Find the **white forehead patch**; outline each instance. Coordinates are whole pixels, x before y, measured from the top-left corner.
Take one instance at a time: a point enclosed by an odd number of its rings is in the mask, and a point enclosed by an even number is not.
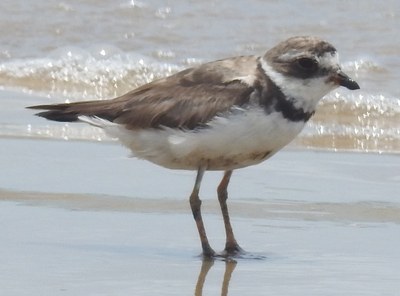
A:
[[[320,57],[317,57],[317,60],[321,68],[328,69],[334,69],[339,67],[339,54],[336,52],[328,52],[326,53]]]

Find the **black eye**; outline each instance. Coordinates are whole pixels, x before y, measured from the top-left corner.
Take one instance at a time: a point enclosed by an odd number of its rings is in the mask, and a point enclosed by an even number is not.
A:
[[[299,58],[297,61],[297,65],[302,69],[307,71],[308,72],[313,72],[317,70],[318,65],[317,61],[311,58],[302,57],[304,58]]]

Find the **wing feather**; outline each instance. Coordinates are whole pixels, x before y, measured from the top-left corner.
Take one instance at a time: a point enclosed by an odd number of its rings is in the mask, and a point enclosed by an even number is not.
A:
[[[247,57],[238,57],[204,64],[198,67],[185,70],[169,77],[152,82],[136,89],[126,94],[111,100],[78,102],[65,104],[32,106],[28,108],[47,110],[36,114],[51,120],[62,121],[78,121],[80,116],[93,116],[124,125],[129,129],[146,128],[158,128],[162,126],[173,128],[193,129],[207,123],[217,114],[225,112],[235,106],[241,106],[249,102],[250,96],[254,89],[251,83],[255,79],[257,68],[257,57],[251,56]]]

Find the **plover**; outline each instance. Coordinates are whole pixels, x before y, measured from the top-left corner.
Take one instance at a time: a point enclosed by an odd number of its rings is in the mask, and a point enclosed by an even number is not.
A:
[[[110,135],[117,138],[132,151],[135,156],[167,168],[198,171],[190,198],[190,205],[198,230],[202,246],[203,255],[207,257],[217,256],[208,241],[201,214],[200,186],[204,172],[208,170],[222,170],[224,174],[217,191],[225,227],[226,239],[225,249],[221,254],[230,256],[243,252],[233,234],[226,201],[228,197],[227,189],[233,170],[257,164],[269,158],[296,137],[314,113],[319,100],[333,89],[343,86],[351,90],[359,89],[359,85],[341,70],[337,50],[329,43],[316,37],[300,36],[288,39],[280,43],[261,56],[241,56],[214,61],[184,70],[171,76],[151,82],[114,99],[106,100],[32,106],[27,108],[47,110],[36,114],[47,119],[62,122],[84,122],[103,129]]]

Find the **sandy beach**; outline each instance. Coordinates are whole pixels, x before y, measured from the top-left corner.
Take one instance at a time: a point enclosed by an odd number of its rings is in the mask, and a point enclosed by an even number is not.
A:
[[[259,0],[237,1],[44,1],[2,0],[0,4],[0,296],[99,296],[209,295],[252,296],[400,296],[400,82],[399,1],[328,1],[269,1]],[[199,64],[232,56],[261,55],[278,42],[296,35],[317,36],[332,43],[339,51],[341,68],[360,85],[361,89],[351,92],[342,88],[333,91],[322,99],[316,112],[300,135],[286,148],[264,163],[234,172],[229,187],[229,207],[236,238],[247,254],[234,260],[203,261],[197,230],[191,214],[188,198],[195,179],[195,172],[167,170],[129,156],[129,151],[108,137],[98,128],[81,124],[62,124],[43,120],[24,107],[33,105],[114,98],[144,84]],[[225,234],[216,193],[222,172],[207,172],[202,183],[203,217],[211,245],[217,251],[223,250]]]
[[[127,151],[116,143],[0,138],[0,161],[3,168],[0,172],[0,233],[2,234],[0,280],[2,295],[158,295],[218,295],[228,289],[230,295],[349,295],[397,295],[400,279],[399,267],[400,261],[400,219],[398,155],[384,154],[338,153],[297,150],[285,150],[261,165],[238,171],[232,180],[230,204],[233,222],[239,241],[252,256],[230,262],[216,261],[212,263],[201,261],[199,242],[187,199],[194,177],[194,172],[165,170],[143,161],[127,157]],[[223,249],[224,240],[223,226],[214,192],[220,173],[207,173],[202,192],[206,225],[212,243],[217,250]]]

